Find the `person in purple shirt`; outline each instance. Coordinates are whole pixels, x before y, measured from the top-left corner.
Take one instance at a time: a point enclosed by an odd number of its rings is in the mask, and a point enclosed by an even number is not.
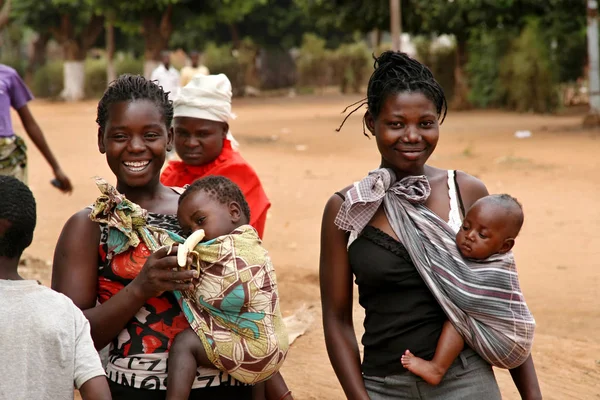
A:
[[[27,103],[32,100],[33,96],[16,71],[12,68],[0,63],[0,175],[9,175],[27,183],[27,148],[22,138],[16,135],[13,130],[10,112],[11,107],[16,110],[29,137],[43,155],[53,170],[55,178],[53,184],[63,192],[69,193],[73,190],[70,180],[62,170],[47,143],[43,133],[29,110]]]

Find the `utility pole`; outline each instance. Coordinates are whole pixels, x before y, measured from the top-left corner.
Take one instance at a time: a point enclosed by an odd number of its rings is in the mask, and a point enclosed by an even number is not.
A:
[[[392,38],[392,50],[397,51],[401,51],[401,31],[402,33],[401,24],[401,7],[400,0],[390,0],[390,22],[391,28],[390,30]]]
[[[599,49],[598,26],[598,0],[587,0],[587,37],[589,68],[589,100],[590,108],[589,113],[593,115],[600,115],[600,68]]]

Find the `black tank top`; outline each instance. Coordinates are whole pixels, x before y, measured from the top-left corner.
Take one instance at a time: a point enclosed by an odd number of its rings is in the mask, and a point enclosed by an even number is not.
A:
[[[408,349],[415,355],[428,360],[432,359],[446,316],[415,268],[406,249],[401,243],[375,227],[367,226],[356,240],[350,246],[348,251],[349,261],[359,289],[359,302],[366,312],[364,324],[365,330],[362,340],[364,346],[363,373],[369,376],[386,376],[406,372],[400,361],[402,354]]]

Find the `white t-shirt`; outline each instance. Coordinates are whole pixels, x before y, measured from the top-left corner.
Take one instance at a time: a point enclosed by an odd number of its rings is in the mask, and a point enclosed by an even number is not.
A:
[[[174,97],[177,93],[180,86],[180,75],[178,71],[174,67],[170,66],[169,69],[165,68],[164,64],[160,64],[151,74],[151,80],[156,80],[165,92],[170,92],[169,97],[170,99],[174,99]]]
[[[0,280],[0,400],[70,400],[74,398],[74,387],[79,388],[86,382],[95,377],[105,375],[99,356],[92,341],[89,323],[83,314],[69,298],[31,280],[14,281],[10,280]]]

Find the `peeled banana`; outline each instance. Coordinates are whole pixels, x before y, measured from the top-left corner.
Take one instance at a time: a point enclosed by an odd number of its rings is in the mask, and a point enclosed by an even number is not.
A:
[[[177,257],[178,266],[182,268],[186,267],[187,262],[187,258],[190,253],[195,255],[197,259],[198,254],[193,250],[196,246],[205,236],[205,231],[201,229],[194,232],[186,239],[184,243],[178,246]]]

